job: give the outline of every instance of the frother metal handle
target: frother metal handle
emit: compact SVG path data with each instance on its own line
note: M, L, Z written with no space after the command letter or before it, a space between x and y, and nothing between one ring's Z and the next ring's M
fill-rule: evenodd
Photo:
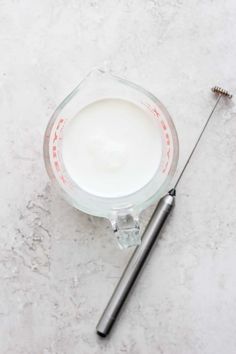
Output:
M100 319L96 328L98 335L105 337L110 331L133 285L145 262L159 234L161 229L165 222L174 204L175 191L171 191L160 200L143 234L141 245L136 248L126 268L123 273L121 278L116 287L111 298Z

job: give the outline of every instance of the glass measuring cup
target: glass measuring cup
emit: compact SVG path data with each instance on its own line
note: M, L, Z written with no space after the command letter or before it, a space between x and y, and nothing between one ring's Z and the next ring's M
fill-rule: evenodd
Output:
M107 71L100 69L93 69L59 106L51 118L47 127L44 140L44 158L47 171L50 178L66 199L70 204L86 213L101 217L105 217L110 220L113 230L116 234L119 246L123 248L140 244L141 240L139 229L139 216L140 212L153 203L162 195L175 171L178 159L178 140L176 131L172 121L167 111L158 99L150 93L141 87L122 78L116 76ZM107 98L113 98L122 99L133 103L145 111L158 122L158 128L160 132L162 147L161 160L155 174L151 180L141 188L133 193L119 197L104 197L92 194L84 190L77 184L73 181L66 168L63 160L62 149L63 135L68 124L83 108L96 101Z

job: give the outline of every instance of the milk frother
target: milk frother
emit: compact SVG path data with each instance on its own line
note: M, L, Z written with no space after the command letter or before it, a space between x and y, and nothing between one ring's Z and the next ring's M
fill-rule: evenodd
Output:
M115 289L96 327L97 334L102 337L106 337L110 331L124 303L150 252L160 232L172 209L175 203L176 189L194 153L205 130L216 108L222 97L232 98L232 95L227 91L215 85L211 90L219 96L200 134L183 168L174 186L165 196L161 198L144 232L142 238L141 245L136 248Z

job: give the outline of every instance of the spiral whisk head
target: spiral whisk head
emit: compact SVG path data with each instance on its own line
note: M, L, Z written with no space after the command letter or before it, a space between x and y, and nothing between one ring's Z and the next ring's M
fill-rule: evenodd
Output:
M232 98L232 94L231 94L226 90L220 87L216 86L211 89L214 93L222 95L231 99Z

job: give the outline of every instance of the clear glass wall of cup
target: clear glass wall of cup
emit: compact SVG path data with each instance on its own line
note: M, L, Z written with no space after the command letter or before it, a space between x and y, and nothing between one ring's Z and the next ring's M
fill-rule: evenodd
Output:
M100 217L108 218L110 221L120 247L125 248L140 244L141 240L139 229L139 214L146 208L157 201L166 191L177 166L179 146L177 134L171 118L169 114L161 102L154 96L143 88L122 78L118 77L107 71L100 69L93 69L58 107L50 120L45 133L44 144L44 158L47 171L52 182L58 189L69 203L76 208L86 213ZM162 140L162 152L161 161L152 179L145 185L134 193L116 198L106 198L91 194L84 190L71 179L64 165L61 150L63 138L63 132L67 124L86 106L95 101L103 99L108 97L123 99L132 102L145 110L157 120Z

